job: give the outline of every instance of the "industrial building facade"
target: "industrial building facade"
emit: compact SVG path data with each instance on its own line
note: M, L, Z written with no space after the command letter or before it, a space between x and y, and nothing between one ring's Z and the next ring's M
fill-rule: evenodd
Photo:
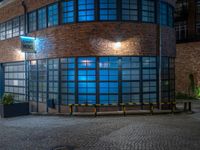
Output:
M200 85L200 71L199 67L200 61L199 62L200 52L200 41L199 43L200 37L200 1L198 0L177 0L176 5L175 20L175 24L177 43L176 48L177 46L176 68L176 89L177 93L184 94L186 94L192 96L194 95L194 91L191 89L198 88Z
M174 101L175 95L175 33L173 26L173 16L175 1L171 0L164 0L160 2L156 0L65 0L61 1L49 0L42 0L38 1L28 0L23 1L17 0L3 2L0 6L0 61L1 65L0 72L0 87L1 97L3 93L13 93L16 101L30 101L31 111L46 112L46 111L57 112L66 112L66 105L73 104L83 104L90 105L94 104L111 105L118 105L122 103L136 104L142 108L146 104L152 103L159 104L159 65L160 45L162 45L162 102L169 102ZM25 61L25 55L21 51L20 40L20 36L34 37L36 53L31 53L27 54L27 61ZM48 104L52 99L55 103L57 109L49 109ZM161 40L159 34L161 33Z

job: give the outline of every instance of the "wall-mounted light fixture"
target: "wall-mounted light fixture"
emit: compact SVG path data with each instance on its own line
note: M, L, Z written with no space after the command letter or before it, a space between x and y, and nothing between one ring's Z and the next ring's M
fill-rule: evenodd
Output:
M121 47L121 42L117 42L115 43L114 44L114 48L116 49L120 49Z

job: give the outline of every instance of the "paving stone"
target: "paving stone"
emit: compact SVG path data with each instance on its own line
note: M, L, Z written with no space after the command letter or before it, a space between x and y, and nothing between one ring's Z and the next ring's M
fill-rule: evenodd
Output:
M55 150L60 148L62 150L110 150L199 150L200 144L200 120L194 117L190 114L181 114L179 115L163 115L147 116L107 117L69 117L47 116L27 116L5 119L0 119L0 150Z

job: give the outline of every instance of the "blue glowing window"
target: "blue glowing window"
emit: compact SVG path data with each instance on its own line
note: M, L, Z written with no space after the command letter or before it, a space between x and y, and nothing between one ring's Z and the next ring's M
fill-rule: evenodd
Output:
M81 104L96 104L96 95L78 95L78 103Z
M155 0L142 0L142 21L145 22L149 22L154 23L155 21Z
M68 1L63 1L62 4L62 23L70 23L74 22L74 0L70 0Z
M122 93L139 93L140 91L140 86L139 82L123 82L122 85Z
M156 57L144 57L143 56L142 61L143 68L156 68Z
M19 28L20 24L20 22L19 17L15 17L17 18L13 19L13 37L18 36L19 36L20 33L19 32L20 28L19 30L20 26Z
M78 68L89 68L87 69L92 68L90 69L95 68L96 68L96 58L94 57L82 57L78 59Z
M101 0L99 1L100 5L99 3L100 7L100 20L117 20L117 0Z
M122 20L133 20L131 21L135 20L138 20L138 0L122 0Z
M144 81L143 84L143 92L156 92L157 90L157 88L156 81Z
M99 67L102 68L107 68L111 69L118 68L119 64L119 60L118 57L100 57L99 62Z
M49 6L48 9L48 27L49 27L53 26L58 25L58 4L56 3L54 4Z
M157 76L157 70L155 69L143 69L143 80L156 80Z
M79 70L78 73L78 80L81 81L92 81L96 80L96 74L95 70Z
M47 18L46 11L46 7L44 8L42 8L38 10L38 29L43 29L47 27Z
M71 94L62 94L62 104L66 104L64 105L71 104L75 104L75 95Z
M118 82L100 82L100 93L103 94L110 94L108 93L117 94L118 92Z
M29 13L28 16L28 23L29 27L28 25L29 32L35 31L37 26L35 25L37 25L36 12L36 11Z
M160 9L160 21L161 25L167 25L167 5L168 4L161 2Z
M87 21L94 21L95 19L95 1L93 0L78 0L78 21L82 22Z
M80 94L95 94L96 92L96 83L94 82L80 82L78 85L78 90Z
M100 95L100 104L118 104L118 95Z
M174 12L173 8L170 6L168 6L168 25L171 27L173 27L174 23L173 20L174 22L174 15L173 17Z

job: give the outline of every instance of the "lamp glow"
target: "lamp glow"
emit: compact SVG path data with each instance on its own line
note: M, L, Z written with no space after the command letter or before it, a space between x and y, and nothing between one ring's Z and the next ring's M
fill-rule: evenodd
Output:
M121 48L121 42L117 42L114 44L114 48L117 49Z

